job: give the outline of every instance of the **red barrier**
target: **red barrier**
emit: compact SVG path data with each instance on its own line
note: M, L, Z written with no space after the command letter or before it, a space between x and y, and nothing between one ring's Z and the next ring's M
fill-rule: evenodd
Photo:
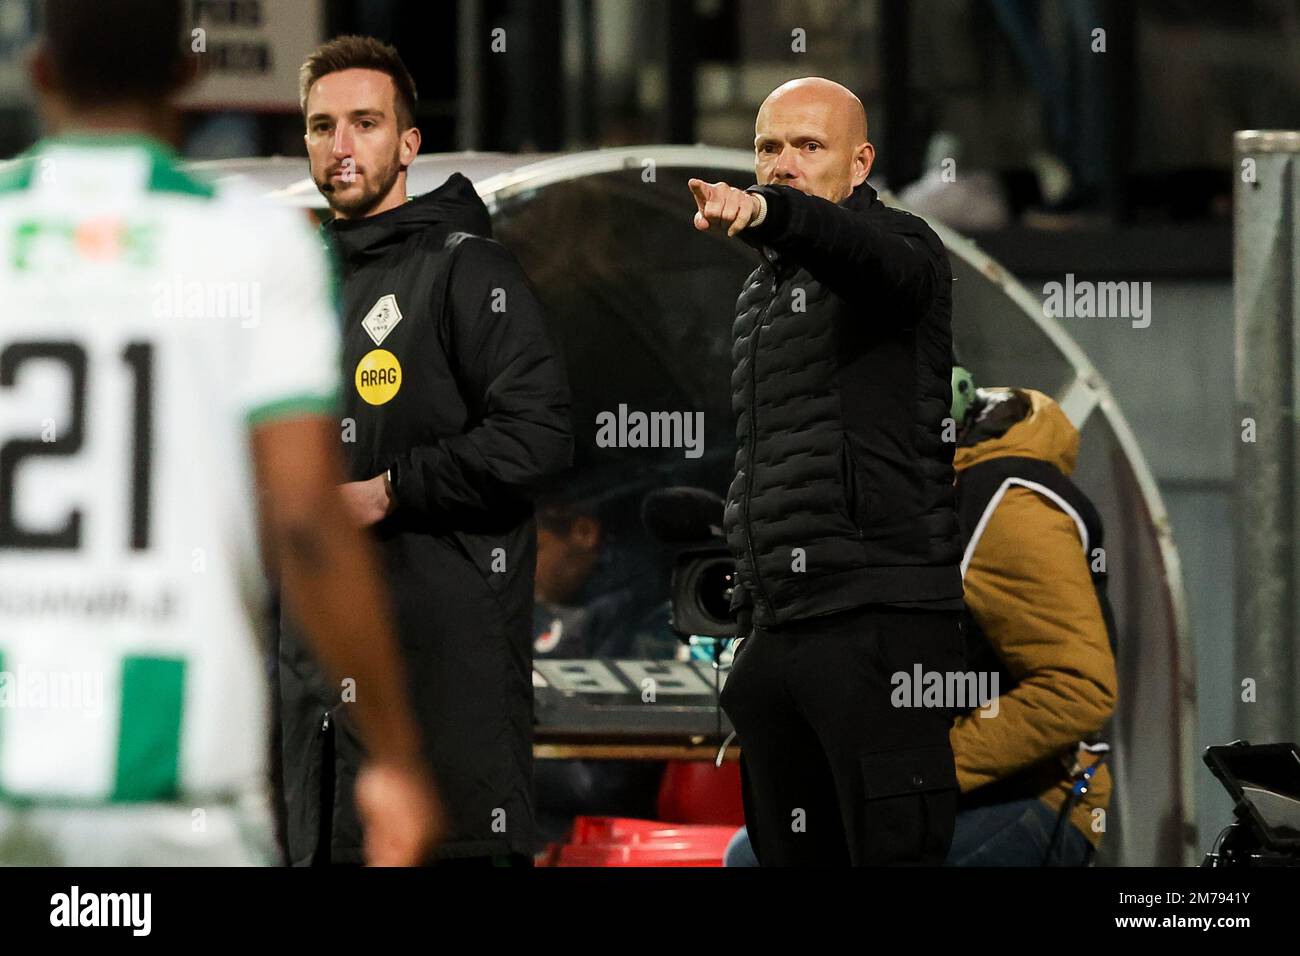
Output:
M657 809L658 819L682 823L730 825L736 828L745 825L738 763L733 761L724 763L720 768L708 761L668 761L661 781Z
M571 842L553 851L552 865L561 866L617 867L638 866L668 867L721 866L725 848L737 828L730 825L681 825L656 821L603 817L580 817L575 820Z

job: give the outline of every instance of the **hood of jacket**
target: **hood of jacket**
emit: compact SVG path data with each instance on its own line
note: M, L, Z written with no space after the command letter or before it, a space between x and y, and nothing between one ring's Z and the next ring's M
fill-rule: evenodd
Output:
M463 232L491 238L492 228L490 214L469 179L456 171L439 187L382 213L358 219L333 219L322 228L332 241L344 273L349 273L406 241L412 234L437 227L448 233Z
M1032 389L990 388L979 390L980 407L975 420L963 433L954 457L954 467L958 472L982 462L1001 457L1024 457L1046 461L1066 475L1070 475L1076 466L1080 434L1057 403L1044 393Z

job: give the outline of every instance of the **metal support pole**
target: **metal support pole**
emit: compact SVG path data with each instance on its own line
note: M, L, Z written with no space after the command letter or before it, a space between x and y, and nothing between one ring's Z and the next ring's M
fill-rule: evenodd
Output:
M457 35L457 81L458 103L456 127L456 149L461 150L478 150L484 147L483 113L484 109L483 83L484 53L488 41L481 0L458 0L456 20Z
M904 0L883 0L880 9L880 55L881 71L876 84L882 92L883 133L886 143L884 147L884 170L889 186L897 190L917 180L923 171L924 145L917 142L913 92L911 88L911 10Z
M683 144L696 143L697 97L696 71L697 67L696 26L693 0L667 0L667 25L664 56L665 78L665 115L662 122L664 142Z
M1297 481L1298 421L1300 417L1300 325L1297 321L1300 287L1300 131L1240 131L1235 134L1234 201L1235 428L1238 434L1235 453L1236 490L1234 511L1236 736L1257 743L1300 739L1297 704L1300 670L1296 626L1300 619L1297 586L1297 539L1300 534ZM1248 681L1253 682L1254 702L1243 701Z

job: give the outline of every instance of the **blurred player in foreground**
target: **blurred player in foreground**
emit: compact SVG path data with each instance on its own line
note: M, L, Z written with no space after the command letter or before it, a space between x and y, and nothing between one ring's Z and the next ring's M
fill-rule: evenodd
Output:
M337 682L351 693L351 710L372 758L356 783L369 863L416 864L425 858L440 827L437 800L422 763L396 660L391 626L370 548L346 513L337 489L337 325L323 252L300 214L193 179L163 144L178 124L168 100L194 70L182 44L181 5L175 0L47 0L45 37L31 71L46 122L57 132L0 174L0 470L0 864L257 864L273 858L265 800L266 686L255 632L262 613L257 540L259 487L265 550L276 565L284 594Z

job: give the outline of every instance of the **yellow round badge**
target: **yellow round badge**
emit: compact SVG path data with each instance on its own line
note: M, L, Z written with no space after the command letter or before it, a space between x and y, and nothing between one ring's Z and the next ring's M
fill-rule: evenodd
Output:
M365 355L357 366L355 374L355 385L360 396L370 405L381 405L391 400L400 389L402 374L397 358L389 351L382 349L374 349Z

